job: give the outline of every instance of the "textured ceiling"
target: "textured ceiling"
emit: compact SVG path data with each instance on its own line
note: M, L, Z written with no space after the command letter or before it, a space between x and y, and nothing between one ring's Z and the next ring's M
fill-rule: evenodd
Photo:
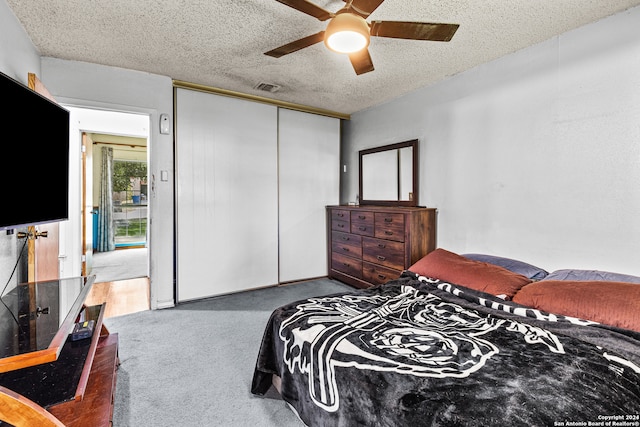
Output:
M348 114L379 104L452 75L639 4L640 0L387 0L370 15L369 20L395 20L452 23L461 24L451 42L431 42L372 37L370 51L375 68L373 72L357 76L346 56L333 53L320 43L277 59L262 53L292 41L323 30L327 24L273 0L49 0L6 0L42 56L95 63L165 75L177 80ZM334 12L345 6L342 0L314 0L314 4ZM270 93L253 89L260 82L282 86L278 92Z

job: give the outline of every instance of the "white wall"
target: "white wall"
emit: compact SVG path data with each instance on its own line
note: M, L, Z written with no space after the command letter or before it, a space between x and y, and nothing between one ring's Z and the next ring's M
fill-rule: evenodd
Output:
M358 150L416 138L420 139L420 204L438 208L438 246L457 252L482 252L518 258L550 270L562 268L593 268L640 275L640 83L640 6L468 71L385 104L353 115L350 122L345 123L343 138L343 161L349 169L342 179L341 202L353 201L357 192Z
M159 114L166 113L173 117L173 92L172 81L169 77L99 65L44 57L41 62L43 82L58 101L66 105L149 115L149 241L151 308L158 308L174 306L173 237L173 134L163 135L159 134ZM70 245L77 245L80 240L71 233L67 233ZM168 180L161 181L161 171L167 171ZM73 253L77 252L74 246Z
M5 0L0 0L0 71L9 76L27 85L27 76L29 72L34 73L40 77L40 56L30 39L8 5Z

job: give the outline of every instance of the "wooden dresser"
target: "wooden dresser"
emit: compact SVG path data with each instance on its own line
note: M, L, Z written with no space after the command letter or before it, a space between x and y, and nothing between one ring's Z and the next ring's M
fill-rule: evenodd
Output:
M364 288L383 283L398 277L402 271L436 248L436 208L367 206L327 206L328 242L328 276L354 286Z

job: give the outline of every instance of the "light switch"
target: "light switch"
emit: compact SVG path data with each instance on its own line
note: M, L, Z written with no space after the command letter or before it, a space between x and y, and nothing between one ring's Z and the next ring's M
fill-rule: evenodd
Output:
M161 181L168 181L168 171L166 170L161 170Z

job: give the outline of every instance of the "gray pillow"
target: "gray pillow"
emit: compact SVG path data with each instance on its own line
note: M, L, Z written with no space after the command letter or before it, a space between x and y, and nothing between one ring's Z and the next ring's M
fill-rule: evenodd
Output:
M618 273L595 270L563 269L559 270L555 270L544 278L546 280L583 281L604 281L623 282L640 284L640 277Z
M532 280L540 280L545 278L549 273L545 270L522 261L498 256L483 254L469 253L471 254L462 254L466 258L499 266L515 273L520 274Z

